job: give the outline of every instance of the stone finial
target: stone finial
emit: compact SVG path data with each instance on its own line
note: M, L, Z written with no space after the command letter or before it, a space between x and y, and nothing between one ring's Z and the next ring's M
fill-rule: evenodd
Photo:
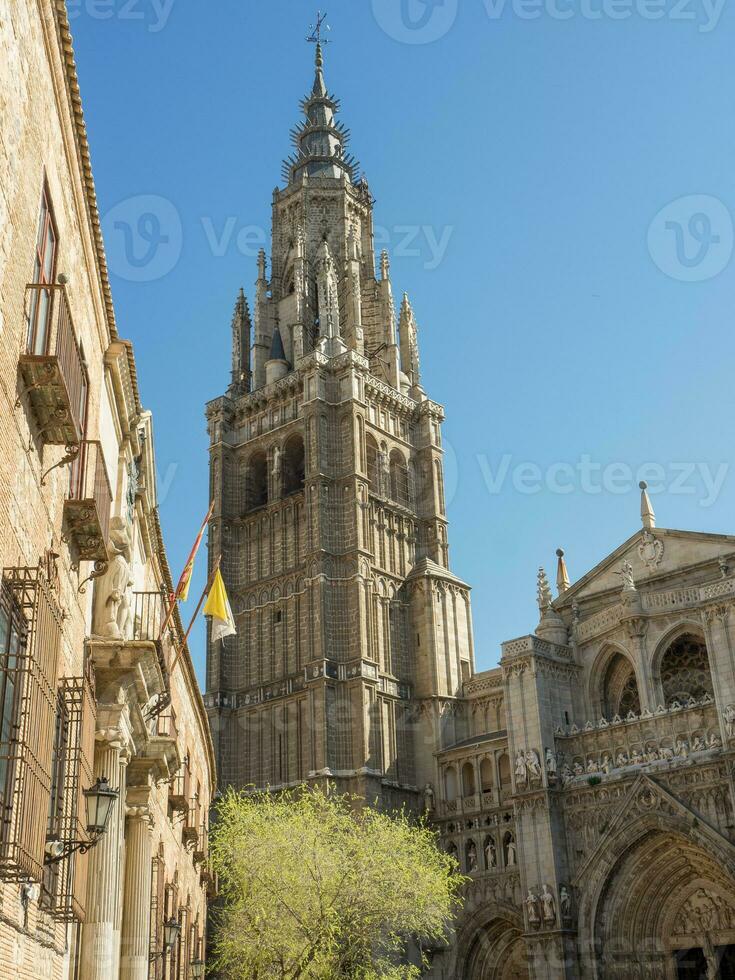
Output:
M553 599L551 590L546 573L543 567L539 567L537 575L537 600L540 611L542 615L551 606Z
M645 481L641 481L639 485L641 492L641 519L644 528L651 529L655 528L656 524L655 514L647 491L649 487Z
M266 255L265 250L261 248L259 251L257 260L258 276L258 280L265 281L266 277Z
M380 259L381 279L386 280L390 278L390 262L387 250L382 250Z
M557 586L558 594L561 595L570 587L570 581L565 559L565 551L559 547L556 551L558 561L557 566Z

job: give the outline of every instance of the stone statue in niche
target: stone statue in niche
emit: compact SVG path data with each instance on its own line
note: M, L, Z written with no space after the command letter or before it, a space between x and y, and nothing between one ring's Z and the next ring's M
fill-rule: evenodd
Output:
M729 737L735 737L735 704L729 704L724 708L723 715L728 736Z
M131 545L128 525L121 517L112 518L110 533L110 545L113 555L104 574L96 581L93 614L93 634L102 637L114 639L129 639L132 635L133 620L131 562Z
M538 928L541 921L539 899L530 888L527 897L525 901L527 912L528 921L531 926Z
M544 923L547 925L554 925L556 922L556 909L554 897L550 890L548 885L544 883L540 898Z
M485 850L486 865L487 869L493 869L497 867L497 851L494 839L492 837L488 837Z
M540 781L542 777L540 760L538 754L535 750L530 750L526 753L525 762L528 774L531 781Z
M525 784L527 780L525 753L520 749L516 754L515 769L516 781L521 784Z
M559 894L560 898L560 908L562 919L565 921L570 921L572 917L572 902L570 893L566 885L561 885Z
M557 776L557 761L554 753L551 748L547 747L545 755L547 773L550 781L555 781Z
M506 848L506 867L515 867L517 863L517 852L515 843L512 837L507 841Z
M424 788L424 808L427 813L433 813L435 808L435 794L431 784L427 783Z
M477 849L474 841L470 841L467 850L467 857L468 871L473 873L478 871L477 856Z

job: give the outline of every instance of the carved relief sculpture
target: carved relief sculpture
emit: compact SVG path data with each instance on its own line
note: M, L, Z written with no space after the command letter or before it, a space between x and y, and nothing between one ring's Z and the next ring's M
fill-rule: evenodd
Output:
M93 633L98 636L114 639L129 638L132 634L132 617L131 602L132 582L130 572L131 548L127 524L120 517L112 519L110 533L110 546L114 553L105 572L96 582L94 600Z

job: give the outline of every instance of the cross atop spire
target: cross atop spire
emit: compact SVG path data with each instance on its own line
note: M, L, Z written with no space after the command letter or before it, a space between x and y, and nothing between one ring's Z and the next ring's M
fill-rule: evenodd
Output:
M330 25L326 23L327 12L323 13L317 10L317 15L316 24L311 25L311 33L307 38L307 42L317 44L317 59L321 58L321 44L331 43L329 38L322 37L322 30L331 31Z

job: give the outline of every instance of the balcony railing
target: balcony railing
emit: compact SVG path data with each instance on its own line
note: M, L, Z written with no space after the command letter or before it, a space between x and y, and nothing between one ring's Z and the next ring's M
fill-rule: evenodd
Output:
M150 592L134 592L134 628L133 638L138 641L153 642L158 642L167 611L165 594L159 591Z
M26 313L27 335L19 366L24 385L43 440L49 444L78 445L83 438L88 387L87 373L82 354L73 326L65 285L28 284L26 288Z
M80 560L103 561L108 557L107 549L112 495L101 445L98 441L84 441L76 458L72 464L69 492L64 505L64 513L70 538L76 547Z
M170 782L168 802L172 810L186 814L188 814L190 802L190 774L186 761L181 767L178 773L174 775Z

